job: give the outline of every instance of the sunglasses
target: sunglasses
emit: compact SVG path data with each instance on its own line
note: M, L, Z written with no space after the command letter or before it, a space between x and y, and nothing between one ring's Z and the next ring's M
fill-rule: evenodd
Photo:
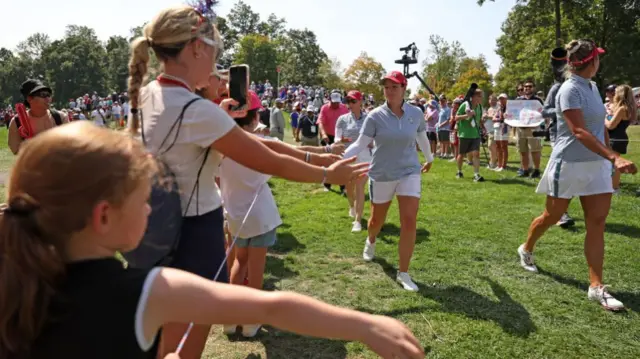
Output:
M358 101L354 99L350 99L346 101L348 102L346 103L352 104L356 104Z
M531 85L525 85L524 88L533 88L533 86Z
M52 96L53 95L49 92L39 92L32 95L30 95L34 97L45 98L51 98Z

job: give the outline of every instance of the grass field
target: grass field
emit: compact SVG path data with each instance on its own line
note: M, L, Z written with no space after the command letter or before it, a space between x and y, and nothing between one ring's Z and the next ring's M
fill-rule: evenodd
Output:
M586 298L588 274L583 252L584 224L580 218L574 231L552 228L540 242L536 253L541 273L536 275L523 271L518 265L516 249L524 240L530 221L542 211L544 197L534 194L536 181L516 179L514 171L499 173L483 171L487 183L475 184L469 178L456 181L454 164L437 159L431 173L424 176L415 255L410 272L421 288L418 293L404 292L394 281L398 258L399 221L397 207L394 202L377 248L377 259L371 263L362 262L361 254L366 233L352 234L346 199L335 193L324 193L319 185L302 185L274 179L272 188L285 224L278 230L279 240L268 259L265 288L269 290L290 290L307 294L334 304L398 318L412 328L431 358L640 358L640 262L638 258L640 247L640 199L634 196L640 182L636 177L623 177L623 193L615 197L607 225L605 279L613 288L613 293L629 307L626 313L608 313ZM254 340L223 336L216 326L208 343L205 358L374 358L374 354L360 344L306 338L267 328ZM630 145L631 158L640 161L640 142ZM583 217L578 201L573 201L570 212L577 218ZM511 147L511 164L516 167L518 161ZM640 128L633 128L633 137L640 140ZM469 176L472 172L468 165L465 170Z
M575 230L551 229L539 243L536 254L541 274L526 273L518 265L516 249L523 241L532 218L541 212L544 198L534 193L536 181L527 179L515 179L515 171L498 173L483 170L487 183L472 183L470 167L465 166L466 179L456 181L454 164L437 159L430 174L424 175L416 248L410 273L421 288L417 294L404 291L395 283L399 229L397 205L393 204L377 247L377 259L371 263L362 262L361 255L366 232L352 234L346 199L333 192L324 193L319 185L294 184L274 178L272 186L284 223L278 232L279 238L267 261L265 287L269 290L289 290L307 294L334 304L394 317L406 323L414 332L432 358L640 358L640 216L640 198L635 197L635 190L640 187L640 178L623 176L623 192L614 198L606 235L605 281L612 285L612 293L624 302L630 310L620 314L608 313L586 298L588 275L583 250L584 225L578 201L572 203L570 211L578 220ZM220 327L214 327L204 357L249 359L268 358L374 358L374 354L361 344L306 338L267 328L252 340L222 336ZM640 163L640 141L630 146L631 158ZM10 167L10 158L3 147L0 151L0 168ZM640 127L633 127L631 137L640 140ZM511 166L517 166L517 157L511 146Z

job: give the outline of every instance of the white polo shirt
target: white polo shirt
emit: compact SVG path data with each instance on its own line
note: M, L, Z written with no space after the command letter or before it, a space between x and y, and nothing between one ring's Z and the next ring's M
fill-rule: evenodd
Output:
M254 171L228 158L224 158L220 166L220 181L222 196L231 234L240 238L251 238L268 232L280 226L282 222L275 200L267 183L271 176ZM256 201L241 231L240 227L256 195L258 194ZM263 138L278 140L274 138L256 135Z
M204 158L205 149L211 146L214 142L228 133L236 124L232 118L214 103L205 99L201 99L192 103L185 112L181 127L174 145L162 158L175 174L181 195L182 209L184 213L197 178L197 174ZM200 97L182 87L160 86L155 80L140 90L140 109L142 117L142 126L147 144L147 148L153 153L158 153L160 145L163 141L185 105L191 100ZM200 178L199 189L194 196L186 212L187 216L202 215L221 207L221 199L214 178L214 172L219 165L222 157L218 152L211 149L206 163L203 168ZM177 132L173 130L162 149L163 152L173 141Z

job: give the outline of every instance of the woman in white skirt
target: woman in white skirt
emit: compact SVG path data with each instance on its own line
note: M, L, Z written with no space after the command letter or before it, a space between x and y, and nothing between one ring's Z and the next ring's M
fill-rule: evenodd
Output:
M345 143L346 147L356 141L366 118L366 114L362 110L362 94L358 91L353 90L348 93L346 97L350 113L340 116L336 123L335 138L337 142ZM362 231L362 220L365 198L365 190L366 178L359 178L346 186L346 190L349 206L349 216L354 219L352 226L352 232L356 233ZM371 162L371 149L374 143L370 143L367 148L358 154L356 163Z
M624 305L609 293L603 283L604 239L605 222L609 211L613 189L612 184L612 166L622 173L636 173L637 169L633 163L622 158L608 147L608 139L604 124L605 108L596 86L590 79L597 73L599 66L599 55L605 53L591 40L573 40L567 47L569 59L566 74L567 79L558 91L556 109L558 130L554 148L544 174L537 189L538 193L547 195L546 207L542 215L533 220L528 233L527 241L518 248L521 266L528 271L538 272L534 262L533 252L536 242L551 226L555 225L567 209L570 200L574 197L579 197L585 214L586 237L584 245L584 251L589 268L590 282L588 293L588 299L599 302L604 308L615 311L624 309Z

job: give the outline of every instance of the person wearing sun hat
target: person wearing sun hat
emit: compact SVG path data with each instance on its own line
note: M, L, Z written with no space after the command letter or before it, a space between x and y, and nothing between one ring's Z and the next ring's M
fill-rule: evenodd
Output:
M52 96L52 89L36 79L29 79L22 83L20 91L23 97L24 104L27 109L27 119L20 119L18 115L14 116L9 123L8 134L8 146L14 154L17 154L22 143L27 139L24 135L25 130L19 129L30 125L34 132L34 136L46 130L68 122L68 118L64 113L51 108ZM26 120L29 124L21 123Z
M590 283L587 293L587 298L598 303L607 310L618 311L625 308L622 302L613 297L603 282L603 273L605 246L605 223L610 209L613 190L612 177L613 168L623 173L634 174L638 171L635 164L621 157L608 146L607 135L604 120L606 113L603 102L596 85L591 79L597 74L600 64L600 55L605 52L591 40L573 40L566 47L568 60L566 65L568 76L558 91L556 98L557 134L554 146L546 168L537 188L537 193L546 195L546 204L542 214L533 220L530 226L526 240L517 250L520 260L520 264L526 271L537 272L533 252L537 242L547 230L558 222L566 211L572 198L579 197L585 216L586 234L584 244L584 252L588 266Z
M407 84L407 78L400 71L392 71L380 81L386 102L369 113L365 120L358 138L346 151L345 158L353 157L369 149L370 144L375 140L375 150L372 154L372 160L369 173L370 181L369 189L371 204L371 216L368 223L368 232L363 252L363 260L372 261L375 255L376 238L384 224L388 210L394 197L397 197L401 221L399 247L399 269L395 280L407 291L418 291L418 287L413 281L408 272L415 245L417 217L421 194L421 173L429 172L433 160L422 111L404 101ZM416 141L425 157L425 163L421 164L416 151Z

